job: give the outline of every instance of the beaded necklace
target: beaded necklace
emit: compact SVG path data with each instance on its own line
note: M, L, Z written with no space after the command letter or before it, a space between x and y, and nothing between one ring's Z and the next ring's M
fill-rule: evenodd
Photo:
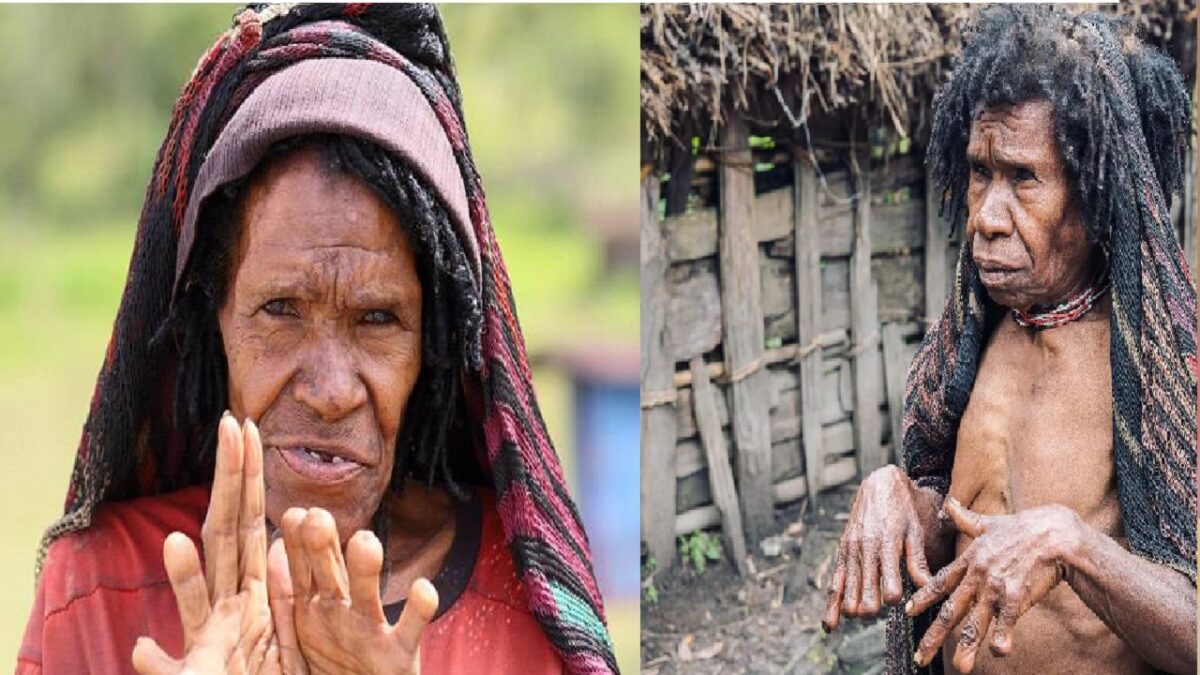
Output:
M1057 305L1044 310L1037 310L1033 308L1026 312L1014 309L1012 311L1014 319L1019 326L1043 330L1059 327L1077 319L1089 311L1097 300L1109 290L1111 283L1107 266L1103 272L1089 284Z

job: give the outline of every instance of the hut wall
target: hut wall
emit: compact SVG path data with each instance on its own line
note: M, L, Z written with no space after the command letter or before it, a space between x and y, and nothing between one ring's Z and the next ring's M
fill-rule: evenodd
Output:
M824 173L824 184L808 164L776 151L771 158L755 152L756 171L768 160L777 185L760 185L750 210L750 226L756 249L763 342L759 368L764 371L770 440L768 485L772 503L789 502L857 478L863 463L855 429L866 415L854 415L858 400L876 401L877 450L867 467L893 455L898 421L891 414L902 391L904 373L927 324L927 275L940 287L932 297L944 298L958 250L940 223L927 223L924 170L917 157L903 156L870 171L870 199L861 204L846 198L855 190L847 170ZM655 406L671 400L675 418L674 472L643 473L644 494L674 494L674 513L647 514L646 521L674 520L674 536L720 524L722 511L716 506L693 396L691 360L700 357L712 382L723 445L729 449L731 466L738 467L731 374L727 361L727 327L723 325L722 240L720 196L713 200L723 168L719 157L699 155L687 176L694 202L708 197L709 204L660 221L666 265L662 267L666 300L661 342L654 347L674 366L673 395L650 401ZM856 240L869 248L869 279L877 298L869 324L855 332L851 288L865 281L852 279ZM802 307L797 294L817 293L819 308L805 339L801 339ZM814 400L803 405L801 362L809 364ZM818 256L805 255L809 238L817 240ZM817 423L804 433L806 406ZM942 233L932 247L926 246L929 230ZM812 437L819 454L805 447L804 437ZM856 225L863 222L867 232L856 238ZM780 181L790 164L793 181ZM940 269L927 272L927 257ZM821 463L816 472L809 472L808 463ZM855 367L871 369L856 378ZM863 337L863 345L854 344L855 333ZM816 205L804 204L803 191ZM746 529L753 545L755 528ZM859 389L871 389L865 400ZM725 307L738 299L725 297Z

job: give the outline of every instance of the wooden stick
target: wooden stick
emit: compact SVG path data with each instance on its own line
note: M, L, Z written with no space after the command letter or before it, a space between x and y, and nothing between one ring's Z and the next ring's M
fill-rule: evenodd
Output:
M746 544L742 527L742 521L728 453L722 432L715 399L719 394L712 385L706 374L702 357L696 356L691 361L690 366L693 377L693 403L701 442L704 448L713 500L720 513L724 533L732 548L739 575L745 575Z
M818 334L819 318L822 314L820 255L817 220L817 178L813 169L796 160L794 189L795 209L794 235L798 341L802 346L821 339ZM815 511L822 478L824 452L822 447L819 397L821 379L822 357L820 349L809 349L806 354L798 356L801 403L801 431L806 475L808 479L807 490L810 508Z
M819 350L804 349L813 346L820 348L828 348L847 343L850 338L845 330L836 330L819 335L814 345L791 344L763 351L762 362L764 367L781 364L796 359L800 351L817 351L819 357ZM726 369L724 363L708 363L705 367L709 378L715 382L723 384L728 383L729 379L726 375ZM673 386L678 389L691 386L693 378L690 371L676 372L673 378Z
M720 260L723 345L727 370L731 375L734 441L736 446L738 489L746 533L753 542L763 538L773 526L772 504L770 499L771 461L768 381L762 363L764 334L758 249L753 229L755 194L752 171L747 167L750 161L749 136L744 120L732 112L721 133L722 161L720 180L719 256Z
M889 421L891 429L892 446L895 451L891 461L898 464L901 446L902 426L903 393L908 364L905 362L903 345L902 328L899 324L889 323L882 327L885 387L889 409Z
M675 520L675 533L680 536L721 524L720 513L716 506L709 504L678 514ZM807 493L807 480L804 475L772 485L771 492L773 501L777 504L793 502L804 498ZM853 480L856 475L856 463L853 457L846 457L825 467L823 473L825 482L821 489L837 486Z
M868 174L861 175L856 213L854 249L851 258L850 300L851 304L851 333L854 346L853 353L855 392L855 443L858 451L863 477L886 463L881 442L881 422L879 410L882 371L878 343L879 333L877 288L871 273L870 221L870 186Z
M931 173L927 171L925 181L925 204L926 210L925 223L924 278L924 316L932 318L940 315L945 304L948 288L946 279L948 242L948 235L944 222L938 214L940 195L934 184Z
M640 256L641 278L641 389L643 393L669 390L675 363L667 352L664 339L667 301L666 274L667 263L666 244L658 214L660 179L657 174L651 173L643 177L641 189L641 251ZM662 569L668 569L676 559L672 524L676 508L676 481L674 475L676 435L676 412L672 403L641 409L641 531L650 553Z

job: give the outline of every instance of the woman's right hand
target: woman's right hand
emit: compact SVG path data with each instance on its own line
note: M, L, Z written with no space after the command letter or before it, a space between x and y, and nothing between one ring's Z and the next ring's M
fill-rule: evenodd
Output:
M862 483L856 496L846 528L839 543L833 577L828 593L827 607L822 623L826 632L836 629L841 616L867 618L877 616L881 609L880 600L889 605L897 604L901 600L903 589L900 574L901 557L904 557L909 576L918 587L924 586L932 577L925 555L926 530L930 524L923 521L922 514L936 514L938 507L918 508L918 500L930 501L930 496L915 486L900 467L890 465L874 471Z
M183 533L173 531L164 542L164 563L176 599L184 635L184 654L179 660L169 657L151 637L139 638L132 655L133 666L141 675L281 673L280 656L268 602L267 583L267 543L261 438L255 425L248 420L242 429L231 415L225 415L219 423L216 468L209 506L202 530L205 561L203 570L195 544Z

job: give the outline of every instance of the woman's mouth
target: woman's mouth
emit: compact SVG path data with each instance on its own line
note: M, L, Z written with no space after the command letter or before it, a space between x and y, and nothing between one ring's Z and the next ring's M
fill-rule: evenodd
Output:
M302 446L288 446L277 448L284 461L293 472L310 481L324 483L335 483L347 480L365 468L363 464L341 455L318 449Z

